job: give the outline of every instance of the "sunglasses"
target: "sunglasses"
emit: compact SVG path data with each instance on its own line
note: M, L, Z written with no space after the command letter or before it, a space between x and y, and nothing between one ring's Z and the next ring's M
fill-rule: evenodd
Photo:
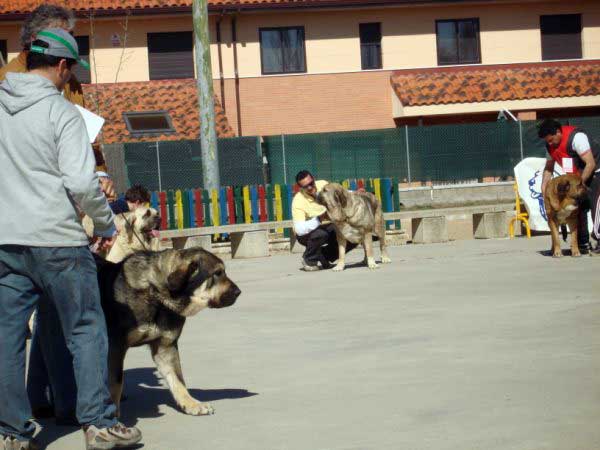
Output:
M304 185L300 185L300 188L304 190L308 190L310 188L314 188L316 187L315 180L312 180L311 182L303 186Z

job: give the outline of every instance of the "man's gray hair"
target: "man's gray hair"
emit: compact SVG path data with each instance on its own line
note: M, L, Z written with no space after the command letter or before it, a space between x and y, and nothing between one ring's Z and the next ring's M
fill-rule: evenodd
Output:
M56 5L48 4L43 4L38 7L29 14L22 26L20 37L22 48L28 50L31 44L38 32L44 29L59 26L59 22L67 23L69 30L73 30L75 25L75 17L71 10Z

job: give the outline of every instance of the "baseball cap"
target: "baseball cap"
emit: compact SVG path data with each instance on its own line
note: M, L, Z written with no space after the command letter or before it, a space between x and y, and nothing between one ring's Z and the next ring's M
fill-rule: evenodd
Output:
M35 40L43 41L48 44L48 48L35 45L31 45L30 52L38 53L61 58L66 58L74 60L84 68L89 69L89 65L87 62L80 58L78 46L76 40L67 32L63 29L57 28L48 28L37 33Z

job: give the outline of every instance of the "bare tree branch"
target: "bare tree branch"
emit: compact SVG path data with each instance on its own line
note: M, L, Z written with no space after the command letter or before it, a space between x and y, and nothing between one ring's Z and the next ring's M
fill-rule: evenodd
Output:
M119 60L119 62L115 76L115 83L117 83L119 74L124 61L124 57L126 48L128 33L128 19L131 12L128 8L126 11L125 20L121 25L123 29L123 36L121 40L121 54Z

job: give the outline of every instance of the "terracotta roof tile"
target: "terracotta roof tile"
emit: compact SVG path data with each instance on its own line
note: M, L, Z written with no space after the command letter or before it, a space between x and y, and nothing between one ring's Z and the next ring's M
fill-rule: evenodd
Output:
M85 85L84 90L86 105L90 110L100 115L106 119L102 132L102 142L107 144L122 142L139 142L144 141L167 140L198 139L200 127L196 85L195 79L181 79L140 82L130 82L111 84ZM155 135L143 137L133 137L127 129L123 116L124 112L158 111L165 110L169 112L176 132L171 134ZM234 133L216 96L215 103L216 129L218 137L234 137Z
M589 61L557 62L488 66L476 66L395 71L390 78L392 87L403 105L410 106L462 103L470 103L562 97L589 96L600 95L600 60L587 60Z
M139 10L154 10L167 8L171 9L176 8L191 9L192 0L89 0L85 2L78 0L51 0L52 3L67 7L77 12L94 10L99 13L108 12L118 12L126 9ZM415 0L208 0L210 9L219 10L225 8L252 8L284 6L316 6L380 3L400 4L405 3L415 3ZM44 0L2 0L0 4L0 16L5 15L20 15L28 13L41 4L48 3Z

